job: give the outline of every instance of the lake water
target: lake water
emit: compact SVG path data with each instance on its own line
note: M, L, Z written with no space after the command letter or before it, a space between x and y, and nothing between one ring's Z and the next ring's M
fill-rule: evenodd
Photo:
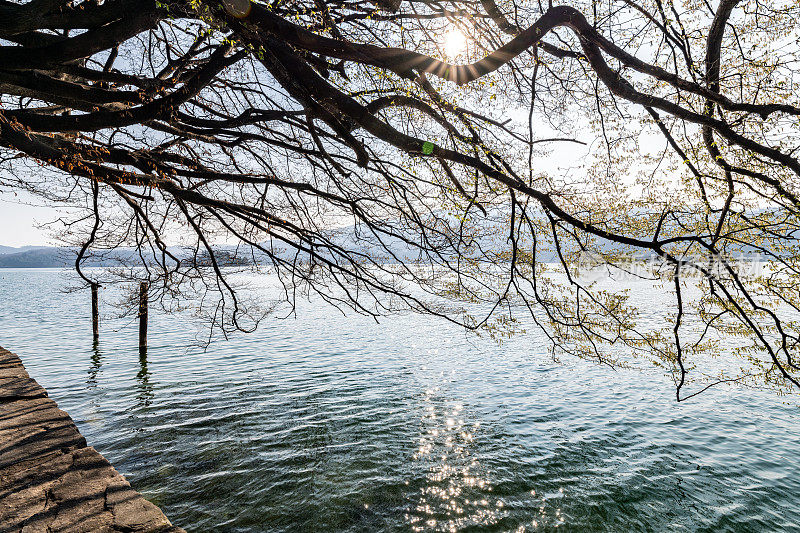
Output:
M676 404L672 382L655 371L614 371L586 362L552 363L540 337L533 333L517 336L501 346L466 334L441 320L416 316L391 317L378 324L319 305L301 305L297 319L269 319L256 333L213 344L207 351L185 349L195 336L195 325L151 312L150 348L145 362L138 357L136 325L128 320L105 320L98 349L92 349L88 293L63 293L72 275L49 270L0 270L0 345L20 355L30 373L73 418L88 441L174 522L191 532L355 531L800 531L800 401L737 387L714 389L689 402Z

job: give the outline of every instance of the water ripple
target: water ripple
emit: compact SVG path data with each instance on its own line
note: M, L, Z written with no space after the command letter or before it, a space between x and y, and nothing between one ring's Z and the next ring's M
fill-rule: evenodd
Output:
M521 336L499 347L470 337L436 320L411 316L394 317L378 325L359 317L343 317L320 305L306 304L295 319L268 321L258 333L215 344L207 351L186 349L196 333L186 317L152 316L151 346L144 360L137 354L135 324L105 319L100 346L92 348L87 295L62 293L67 278L54 270L0 271L0 344L20 354L30 372L73 417L84 435L142 492L189 532L338 531L783 531L800 530L800 511L795 501L800 491L800 420L797 403L752 390L714 389L688 404L674 404L668 379L651 372L613 371L587 363L551 364L536 334Z

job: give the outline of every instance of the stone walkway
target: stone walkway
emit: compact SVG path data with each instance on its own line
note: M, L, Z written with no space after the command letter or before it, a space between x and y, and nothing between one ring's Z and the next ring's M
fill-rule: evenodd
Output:
M117 532L177 533L184 531L172 525L157 506L143 499L95 448L89 447L67 413L61 411L43 388L29 376L17 356L0 347L0 533Z

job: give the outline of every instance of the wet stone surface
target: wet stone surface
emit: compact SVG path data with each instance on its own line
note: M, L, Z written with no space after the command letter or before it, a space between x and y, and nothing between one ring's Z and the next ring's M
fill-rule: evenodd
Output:
M73 532L177 533L184 531L172 525L157 506L143 499L101 454L88 445L67 413L61 410L36 381L31 379L17 356L0 347L0 533Z

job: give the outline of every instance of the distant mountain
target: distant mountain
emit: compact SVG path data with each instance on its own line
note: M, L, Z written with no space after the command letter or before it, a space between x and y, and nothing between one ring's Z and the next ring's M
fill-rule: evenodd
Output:
M0 246L0 268L73 268L77 249L62 247L25 246L19 248ZM352 250L388 261L413 261L419 252L398 239L388 237L383 241L389 250L357 238L353 228L346 228L331 236L331 241L345 249ZM101 257L87 257L84 266L131 266L142 265L142 260L133 248L120 248L103 252ZM220 266L244 266L250 264L254 257L257 262L269 262L268 257L263 252L255 251L251 257L245 250L237 251L236 247L223 245L215 248L215 256ZM631 254L640 260L653 259L654 254L620 246L615 248L622 252L638 252ZM278 257L289 260L295 259L296 250L289 248L274 248L273 253ZM540 251L537 257L540 262L552 262L559 260L554 252ZM191 250L171 246L169 251L184 260L191 256ZM212 262L207 253L201 251L196 257L199 266L211 267ZM755 250L745 247L741 258L758 259L760 254ZM609 252L614 248L604 241L600 241L598 247L601 252ZM302 260L308 260L308 255L304 252L297 255ZM584 260L593 262L594 253L589 253ZM319 251L320 257L329 257L331 252ZM492 245L488 242L483 249L489 249Z
M50 248L46 246L26 246L18 247L4 246L0 245L0 255L13 254L25 252Z
M32 248L25 251L7 252L0 253L0 268L44 268L65 267L70 265L74 260L74 254L69 250L60 248L46 247L29 247Z
M73 267L77 251L70 248L48 247L30 247L14 248L11 252L0 252L0 268L58 268ZM123 249L112 253L108 253L102 258L88 258L84 266L118 266L122 264L135 264L139 262L131 250Z
M73 268L77 254L77 249L61 247L45 247L28 246L20 248L0 247L0 268ZM100 257L89 254L82 265L87 267L127 266L141 265L142 261L137 252L131 248L121 248L116 250L104 251ZM215 255L219 266L241 266L250 264L250 259L242 254L238 255L224 249L217 249ZM197 259L200 266L211 266L212 262L207 253L200 253ZM173 248L169 251L180 257L187 257L187 252L179 248Z

